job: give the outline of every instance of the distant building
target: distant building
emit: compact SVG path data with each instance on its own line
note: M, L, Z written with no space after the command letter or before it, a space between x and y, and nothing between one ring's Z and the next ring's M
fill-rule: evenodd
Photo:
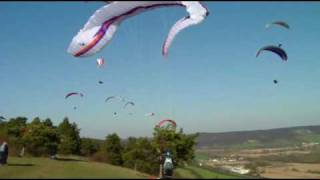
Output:
M241 166L239 167L225 166L223 168L229 171L240 174L247 174L251 171L248 169L243 169L245 168Z

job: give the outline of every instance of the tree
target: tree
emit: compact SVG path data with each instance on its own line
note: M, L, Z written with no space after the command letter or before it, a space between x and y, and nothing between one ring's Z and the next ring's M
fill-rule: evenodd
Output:
M129 168L136 169L136 160L138 156L137 138L133 137L129 137L126 143L124 148L123 153L124 166Z
M99 144L88 138L82 138L81 141L81 155L90 156L97 152L99 149Z
M8 142L10 145L10 154L18 154L23 145L22 137L26 127L27 118L25 117L19 117L15 118L10 118L6 125L6 134L7 132L6 138Z
M157 174L159 166L157 153L155 148L152 146L151 141L147 138L134 138L130 137L127 142L123 153L124 166L127 167L140 171L153 174Z
M196 140L197 134L189 135L183 133L183 129L180 129L177 133L176 130L175 130L163 128L155 128L155 130L153 134L154 136L152 141L154 146L157 150L159 157L163 154L165 150L170 150L173 154L176 166L181 164L183 162L188 162L194 159L194 147L196 143Z
M122 165L123 161L122 159L122 155L123 147L122 148L120 137L115 133L114 133L107 136L106 139L104 147L108 155L109 160L109 164L110 163L114 165Z
M44 124L49 127L53 127L53 124L50 118L46 118L48 119L45 119Z
M27 118L23 117L19 117L15 118L11 118L8 122L7 124L8 130L8 135L12 137L19 138L20 138L23 132L23 130L26 126Z
M41 124L41 119L38 117L37 117L33 119L31 123L32 124Z
M8 131L7 122L3 121L1 121L0 124L0 139L7 139L8 137Z
M58 134L56 128L48 126L45 122L41 122L40 118L35 118L31 123L27 125L25 133L23 135L23 139L24 145L26 148L27 152L35 156L47 155L51 154L56 151L58 146L59 140Z
M80 145L81 141L80 136L80 129L78 129L76 124L74 123L71 124L66 116L63 121L63 122L60 123L58 127L58 132L60 140L60 143L58 147L59 153L66 154L80 154Z

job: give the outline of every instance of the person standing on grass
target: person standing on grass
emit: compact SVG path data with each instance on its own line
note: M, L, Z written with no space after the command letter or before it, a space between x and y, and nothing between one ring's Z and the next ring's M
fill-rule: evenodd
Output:
M3 154L4 152L4 159L3 160L4 164L7 164L8 155L9 151L8 145L6 141L4 141L2 145L4 146L3 149L4 149Z
M0 148L0 164L3 165L7 164L8 152L9 151L7 142L5 141L4 140Z
M173 163L173 157L171 152L169 151L171 150L167 150L164 155L163 171L164 178L171 178L173 175L174 164Z

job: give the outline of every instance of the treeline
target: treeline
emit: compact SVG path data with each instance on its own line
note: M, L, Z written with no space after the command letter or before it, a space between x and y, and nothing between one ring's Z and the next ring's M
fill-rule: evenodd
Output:
M9 155L19 155L22 149L25 148L25 152L29 155L36 156L43 156L55 154L57 153L62 154L75 154L80 155L81 143L81 139L79 134L80 130L75 123L70 123L68 118L64 118L62 122L58 126L54 126L50 118L42 120L38 117L34 118L30 123L27 123L28 118L24 117L18 117L16 118L12 118L7 121L2 121L0 124L0 138L6 140L8 143L10 148Z
M7 121L0 121L0 139L8 142L10 150L9 151L10 155L15 156L19 155L22 149L25 148L25 155L34 156L47 156L55 154L64 155L77 155L84 156L93 161L97 161L125 167L156 175L159 173L159 165L161 161L160 157L165 150L169 150L172 152L176 166L192 161L195 155L194 155L197 134L188 135L183 133L183 129L177 130L166 128L161 129L155 128L152 138L142 137L130 137L123 141L116 133L108 134L104 140L98 140L90 138L80 138L80 130L75 122L71 123L66 116L56 127L49 118L43 120L38 117L34 118L30 123L27 122L28 118L23 117L12 118Z

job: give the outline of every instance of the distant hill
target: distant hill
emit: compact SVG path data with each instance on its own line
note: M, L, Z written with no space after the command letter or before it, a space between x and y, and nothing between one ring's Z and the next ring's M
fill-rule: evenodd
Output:
M320 125L316 126L303 126L283 128L272 129L264 130L242 131L231 132L213 133L199 133L197 140L197 148L259 148L263 148L280 147L300 145L304 142L305 143L320 143Z

